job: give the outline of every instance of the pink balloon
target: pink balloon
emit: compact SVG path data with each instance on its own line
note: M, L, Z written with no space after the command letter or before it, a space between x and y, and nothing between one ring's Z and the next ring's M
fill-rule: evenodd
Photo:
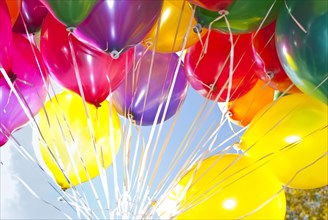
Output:
M41 35L41 52L46 64L50 71L51 76L62 86L78 94L81 94L79 88L69 43L69 38L71 38L81 82L86 101L97 106L106 99L109 94L116 89L125 78L126 72L129 71L132 65L133 50L130 50L120 56L120 58L115 60L101 51L94 48L80 41L72 35L68 36L69 34L66 30L65 26L58 22L50 13L46 18L43 25Z
M14 85L16 90L25 104L26 107L32 115L36 115L42 107L46 97L48 78L47 73L40 54L36 48L34 48L36 54L34 55L29 41L23 37L17 34L13 34L12 56L13 54L12 71L8 75ZM7 141L12 132L23 126L29 120L15 95L11 90L7 82L4 77L0 77L0 115L1 113L0 122L0 146L3 146ZM40 65L40 69L37 63L36 58Z
M2 66L6 71L6 72L10 71L12 59L11 57L12 50L11 52L12 42L12 37L11 22L9 12L6 3L6 1L1 0L0 3L0 66Z

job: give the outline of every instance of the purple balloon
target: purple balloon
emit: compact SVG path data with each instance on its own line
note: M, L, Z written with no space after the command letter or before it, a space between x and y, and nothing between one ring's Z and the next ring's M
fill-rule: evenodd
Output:
M37 114L42 107L46 96L47 86L43 83L42 75L48 84L48 78L39 52L35 47L36 58L33 53L29 41L17 34L13 34L13 45L12 49L13 54L12 71L8 75L13 83L22 100L27 104L28 108L33 115ZM7 141L12 132L19 128L29 121L29 120L15 95L10 88L4 77L0 77L0 82L0 146L3 146ZM37 58L41 66L42 74L40 71L36 61Z
M12 58L12 47L12 39L11 22L9 12L5 1L0 0L0 66L1 66L7 71L9 71L11 67ZM3 75L0 75L0 79L1 77Z
M38 0L22 0L21 11L20 9L21 16L18 17L13 28L13 31L19 33L26 34L26 32L23 21L24 20L25 23L27 27L28 32L30 33L34 33L40 30L41 27L44 19L48 12L47 8ZM22 19L23 16L23 20Z
M135 52L136 56L136 63L139 63L135 70L130 70L124 83L121 84L114 92L112 96L113 103L115 107L120 114L133 119L138 125L152 125L155 119L156 114L161 103L163 103L157 123L160 123L162 118L169 93L170 88L173 82L174 76L177 66L179 57L175 54L166 54L156 53L153 62L152 59L152 51L148 50L145 54L145 48L139 45L138 45ZM184 70L183 64L181 63L175 83L172 94L164 120L168 119L174 115L182 104L186 96L188 84ZM152 71L149 80L149 71L152 63Z
M110 53L115 57L119 54L118 52L124 51L129 47L133 46L141 42L149 31L150 31L160 14L163 2L163 0L153 0L149 1L139 0L120 0L116 1L112 0L105 1L103 0L98 2L89 15L77 28L74 32L77 37L87 42L108 53Z

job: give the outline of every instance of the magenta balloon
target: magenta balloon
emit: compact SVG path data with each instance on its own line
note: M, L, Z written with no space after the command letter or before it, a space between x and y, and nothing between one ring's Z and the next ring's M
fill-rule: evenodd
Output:
M36 48L35 49L36 56L34 56L30 43L23 37L17 34L13 34L13 40L12 53L13 57L12 68L12 72L8 74L14 85L22 100L26 103L27 107L32 114L36 115L42 107L46 97L48 78L41 56ZM0 122L0 146L3 146L7 141L11 133L22 126L29 121L29 120L15 95L10 88L4 77L0 78L0 115L1 113ZM40 69L37 63L36 58L40 65ZM43 83L45 79L46 85Z
M2 66L6 71L6 72L10 71L11 67L12 57L11 59L12 47L12 39L11 22L9 12L6 3L6 1L1 0L0 3L0 66ZM0 79L1 77L3 75L0 75Z
M131 70L128 74L125 81L113 94L112 99L115 107L121 115L130 117L140 125L152 125L159 107L162 102L164 103L161 110L157 123L160 123L163 116L164 110L171 85L173 81L175 72L178 62L178 56L175 54L166 54L156 53L152 64L152 52L148 50L145 54L145 48L140 45L136 47L136 62L139 66L135 71ZM181 62L173 91L164 120L168 119L174 115L182 104L185 98L187 90L187 81L183 65ZM149 80L149 73L151 65L152 65L152 71Z
M30 33L34 33L40 30L44 19L48 12L47 8L38 0L22 0L20 14L21 12L21 16L18 17L13 28L13 31L19 33L26 34L26 32L23 21L24 20L25 23L27 27L28 32ZM23 20L22 19L23 16Z
M80 38L92 44L98 48L108 53L124 50L141 42L146 35L150 30L156 21L160 14L163 2L162 0L154 0L150 1L138 0L121 0L117 1L99 1L93 9L90 14L81 24L77 26L77 30L75 30L75 34Z
M78 70L81 78L81 82L86 101L97 106L106 99L109 94L116 89L125 78L127 72L131 68L133 59L133 50L129 50L118 59L114 60L109 56L76 39L72 34L71 36L72 44L74 48ZM50 14L46 18L41 31L41 52L46 64L50 71L51 76L62 86L80 95L80 92L75 71L69 43L69 34L66 30L65 26L59 22Z

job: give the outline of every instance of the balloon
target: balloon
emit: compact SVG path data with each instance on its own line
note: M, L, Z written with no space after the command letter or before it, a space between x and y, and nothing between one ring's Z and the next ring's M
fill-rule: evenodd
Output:
M74 28L79 24L86 19L86 18L90 13L97 1L98 0L64 0L66 1L60 0L41 0L41 1L47 8L51 14L68 28Z
M185 2L180 0L176 1L169 0L165 0L163 6L160 19L153 27L150 31L145 38L145 44L151 43L151 49L155 49L156 52L170 53L180 51L183 49L183 45L185 36L188 30L189 24L193 16L193 11L191 7ZM184 50L199 41L199 37L197 33L192 29L196 26L197 22L193 19L189 33L187 37L186 46L185 45ZM204 30L200 33L200 36L204 36L204 34L208 31ZM160 20L160 24L158 33L157 35L158 23Z
M99 169L106 168L112 163L113 158L119 149L121 136L120 123L116 110L110 105L108 101L103 102L99 108L89 104L87 106L92 124L95 147L93 144L93 139L90 133L88 125L83 101L80 97L73 93L67 92L63 92L46 103L45 110L40 111L38 124L44 140L39 140L39 147L41 155L46 165L51 172L56 181L61 187L64 190L93 178L99 175Z
M276 41L278 54L283 67L290 78L293 82L302 92L315 97L327 104L328 102L328 67L327 63L328 51L328 45L327 41L328 35L328 28L327 24L328 16L328 12L327 3L324 1L298 1L288 1L286 2L288 9L284 8L279 15L276 28ZM295 18L304 30L294 21Z
M328 140L328 131L327 127L328 115L327 116L328 109L326 105L304 94L290 94L279 99L275 104L264 109L258 113L251 123L250 126L241 138L241 149L245 150L249 156L259 159L268 156L264 160L268 162L267 167L271 168L283 184L293 188L310 189L324 186L328 184L328 158L327 154ZM322 159L318 159L323 155ZM295 176L295 179L291 179Z
M283 189L279 181L271 171L260 166L262 165L251 158L237 154L226 154L222 155L215 155L204 160L200 163L195 164L184 177L180 180L167 197L160 208L167 212L175 214L174 212L178 211L177 219L284 219L286 210L286 201ZM165 216L166 220L174 216ZM162 212L162 217L166 213Z
M6 3L7 3L8 8L11 20L11 25L14 26L15 22L19 16L21 5L21 0L5 0L5 2L2 0L0 1Z
M160 123L163 116L171 85L172 85L178 61L178 56L175 54L167 54L155 53L154 60L152 61L152 51L145 51L144 47L140 45L136 47L136 62L140 62L140 63L136 71L130 70L127 76L127 78L113 94L112 99L114 105L120 114L133 119L138 125L152 125L155 119L158 109L162 103L161 111L158 118L157 123ZM185 98L187 90L187 81L184 71L183 64L177 69L178 73L172 94L164 120L168 119L174 115L182 104ZM149 72L152 65L152 73Z
M4 1L0 1L0 18L1 22L0 29L0 67L4 68L6 72L10 71L11 67L12 59L12 36L11 25L10 21L9 12L5 2ZM0 79L3 76L1 75Z
M150 31L160 14L163 2L162 0L151 1L137 0L129 1L131 0L121 0L119 1L99 1L87 19L79 25L76 31L77 36L94 45L98 48L108 53L112 53L112 57L117 57L122 51L141 42L148 32Z
M276 50L275 37L275 30L276 22L273 23L262 29L257 33L253 33L253 45L256 51L259 55L263 62L265 66L265 72L258 72L262 74L259 75L260 79L268 83L273 88L282 92L286 91L288 89L288 93L300 93L299 89L294 85L293 87L292 84L293 84L285 72L281 64Z
M228 112L228 118L234 123L240 126L247 126L252 120L259 111L273 101L275 91L270 87L260 80L258 80L255 86L251 90L241 97L233 101L227 103L227 104L223 103L219 103L220 108L223 110L223 113Z
M201 7L209 10L216 11L224 10L235 1L233 0L187 0L191 3Z
M24 18L19 17L15 23L13 30L14 31L18 33L26 34L26 30L25 29L24 24L25 23L27 27L27 31L30 33L34 33L40 30L42 24L45 17L48 13L48 11L44 5L38 0L32 0L34 1L28 0L22 0L21 11L21 16Z
M114 60L109 56L81 42L72 35L71 36L72 44L74 48L74 52L76 57L77 66L81 80L83 91L86 101L97 106L106 99L108 95L118 87L125 78L126 73L132 66L133 50L130 50L125 53L118 59ZM50 71L51 76L62 86L78 94L81 94L79 88L69 43L69 34L66 30L65 27L50 15L48 15L43 25L41 36L41 49L42 55Z
M42 107L47 93L47 85L45 85L42 78L44 78L46 83L48 82L47 72L44 67L41 56L36 48L34 48L35 52L35 57L28 40L17 34L13 34L13 42L12 53L13 57L12 70L8 75L15 86L16 90L25 104L25 106L33 115L37 114ZM29 120L15 95L10 88L4 77L0 77L0 115L1 113L0 122L0 146L3 146L7 141L12 132L23 126ZM40 63L41 71L40 70L35 59Z
M231 50L230 36L213 31L210 32L209 41L206 54L202 57L203 47L201 43L199 42L190 48L185 58L185 66L188 79L194 89L204 96L214 101L220 94L218 101L224 101L227 99L229 87L228 82L229 77L230 61L229 55ZM262 63L256 62L256 58L255 53L252 49L251 44L251 35L240 35L233 37L234 45L234 70L232 78L232 84L230 96L230 100L235 99L247 93L255 84L257 80L255 73L258 71L264 71ZM203 41L204 43L208 35L208 34L203 37Z
M283 0L263 0L259 1L249 0L235 0L232 4L228 6L226 10L229 14L226 16L229 22L231 30L234 34L248 33L256 31L260 26L264 19L266 19L261 27L264 27L269 24L275 19L283 4ZM195 16L198 22L204 27L208 28L210 23L216 19L221 15L216 11L211 11L198 7L197 6ZM211 27L216 30L228 33L229 31L226 22L224 18L214 22ZM269 10L273 4L273 7L269 13Z

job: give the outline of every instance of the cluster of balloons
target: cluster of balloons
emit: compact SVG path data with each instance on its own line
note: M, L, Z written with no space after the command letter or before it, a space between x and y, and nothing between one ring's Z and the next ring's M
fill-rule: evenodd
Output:
M0 114L0 146L4 145L14 131L20 128L39 113L37 125L40 131L39 148L44 162L61 188L66 189L91 179L98 175L111 164L119 148L121 140L120 122L117 113L142 126L160 123L176 114L185 100L188 84L205 98L217 102L230 121L240 126L249 126L241 138L239 145L244 154L216 155L196 163L177 184L162 204L157 204L160 216L172 215L178 219L201 218L245 218L256 219L271 218L284 219L286 204L282 186L309 189L328 185L327 127L328 77L327 57L328 53L328 10L326 1L278 0L253 1L249 0L194 0L184 1L158 0L154 1L136 0L32 0L0 1ZM47 100L49 77L64 88L64 92ZM275 90L288 95L273 101ZM30 41L40 31L40 42ZM184 60L175 53L181 51L185 53ZM175 204L176 211L169 209L171 203Z

